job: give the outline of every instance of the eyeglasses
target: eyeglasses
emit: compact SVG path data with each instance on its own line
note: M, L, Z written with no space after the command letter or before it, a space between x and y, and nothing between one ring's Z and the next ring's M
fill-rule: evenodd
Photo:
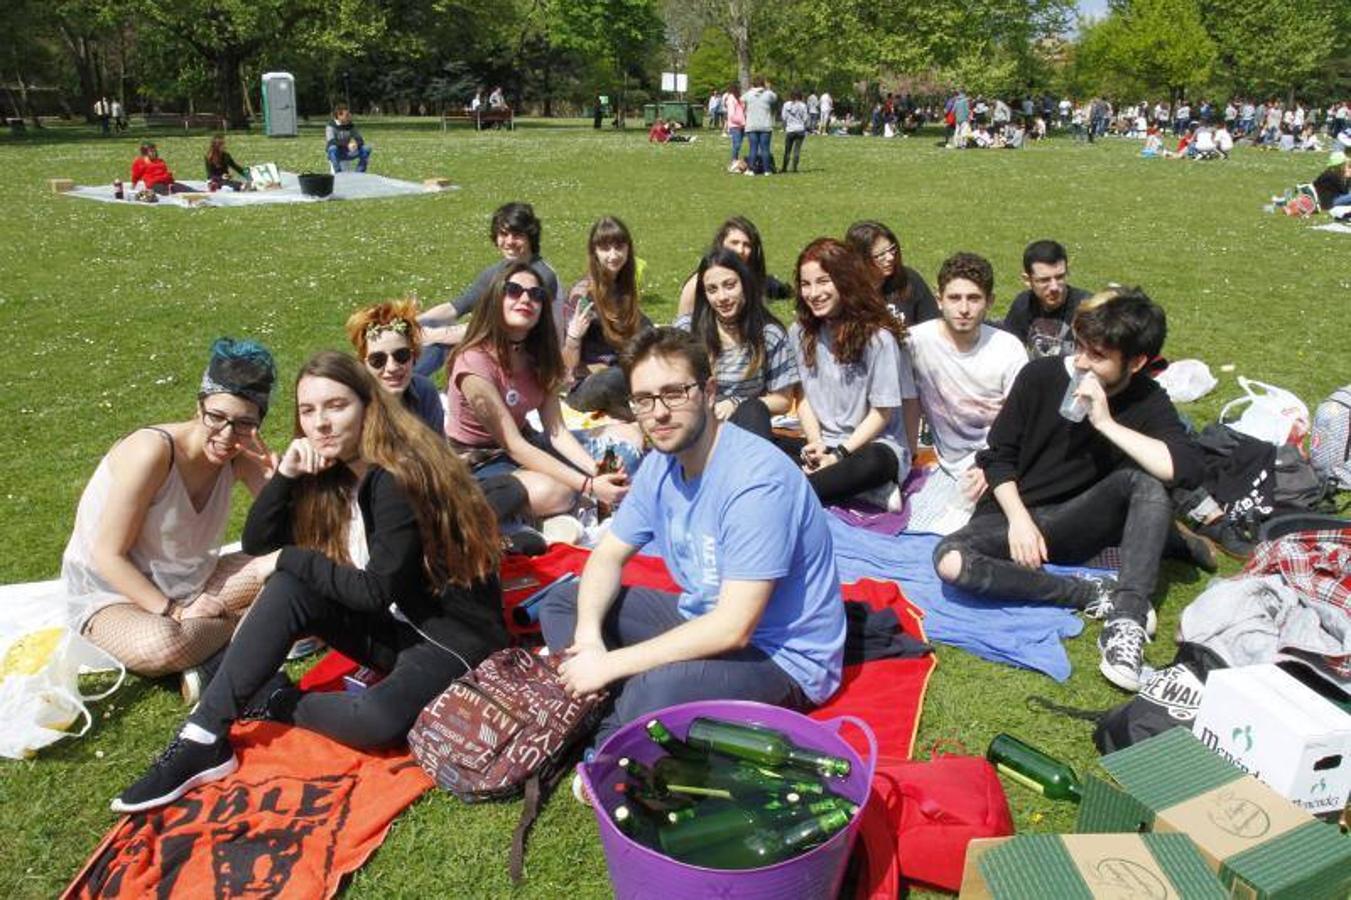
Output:
M518 283L508 281L505 286L505 293L507 297L514 300L526 295L533 303L542 304L548 300L548 294L545 289L539 286L526 287Z
M690 382L686 384L666 386L655 394L636 394L631 396L628 402L629 409L636 415L644 415L652 413L655 409L656 403L659 399L667 411L674 411L687 405L691 399L690 390L699 387L699 382Z
M388 360L392 358L397 365L405 365L412 359L412 350L408 347L402 347L391 352L375 351L367 355L366 362L369 367L376 370L383 370Z
M899 247L895 243L890 245L871 254L872 258L879 260L895 256L899 254Z
M242 417L238 418L231 418L221 413L199 404L201 415L203 422L211 432L216 433L224 431L227 427L231 428L234 434L238 436L250 436L257 432L261 423L256 420Z

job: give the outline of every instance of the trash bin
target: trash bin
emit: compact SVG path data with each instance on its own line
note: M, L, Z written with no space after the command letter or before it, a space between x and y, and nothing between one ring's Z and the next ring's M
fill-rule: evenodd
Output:
M674 121L685 127L690 127L696 124L691 111L691 103L684 101L663 101L660 105L660 116L667 121Z
M657 104L644 104L643 109L643 119L645 126L651 127L658 116L658 108Z
M290 73L280 72L272 72L262 75L262 95L264 118L264 133L270 137L297 137L298 129L294 78Z

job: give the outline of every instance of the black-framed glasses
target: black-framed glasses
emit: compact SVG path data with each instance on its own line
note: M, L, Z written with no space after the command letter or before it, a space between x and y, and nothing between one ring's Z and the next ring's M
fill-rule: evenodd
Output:
M200 411L203 422L211 432L216 433L223 431L229 426L236 436L249 436L257 433L261 423L257 420L246 417L238 417L232 418L214 410L208 408L203 404L199 404Z
M366 358L367 365L376 370L383 370L388 360L392 358L397 365L406 365L412 358L412 350L408 347L402 347L391 352L375 351L368 354Z
M539 286L527 287L518 283L508 281L505 286L505 293L507 297L514 300L526 295L533 303L542 304L548 300L548 294L545 289Z
M628 401L629 408L636 415L642 415L649 414L654 411L658 399L668 411L674 411L687 405L691 401L690 391L700 386L698 381L677 385L665 386L656 393L633 394Z
M872 258L878 260L899 255L899 246L893 243L871 254Z

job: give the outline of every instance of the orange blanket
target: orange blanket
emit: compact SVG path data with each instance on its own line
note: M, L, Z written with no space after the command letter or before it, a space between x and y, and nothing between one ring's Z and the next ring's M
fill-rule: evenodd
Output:
M326 898L335 895L344 876L360 867L383 840L394 818L434 784L406 752L370 754L350 749L311 732L270 722L236 724L229 736L240 758L240 768L231 777L200 787L174 803L157 810L126 816L115 826L63 894L63 898L170 898L266 896L276 898Z

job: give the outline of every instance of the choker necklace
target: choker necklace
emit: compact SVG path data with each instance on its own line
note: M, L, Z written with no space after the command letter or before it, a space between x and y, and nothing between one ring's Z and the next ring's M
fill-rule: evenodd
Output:
M528 339L524 338L518 341L509 341L509 344L512 349L520 350L525 348L526 340Z

